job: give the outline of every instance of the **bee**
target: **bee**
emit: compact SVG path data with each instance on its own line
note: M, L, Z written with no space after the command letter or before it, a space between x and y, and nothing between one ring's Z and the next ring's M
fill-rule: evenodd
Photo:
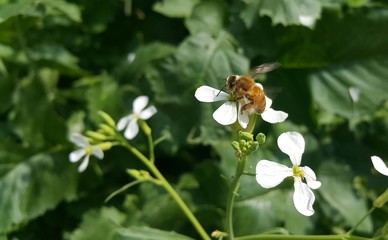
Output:
M246 111L250 114L255 113L260 114L264 112L266 105L266 100L264 91L258 86L256 84L255 80L253 79L255 75L272 71L279 67L281 63L275 62L271 63L266 63L258 66L248 75L238 76L240 75L231 75L227 77L226 82L226 86L228 90L236 100L239 100L240 104L243 104L241 108L241 113Z

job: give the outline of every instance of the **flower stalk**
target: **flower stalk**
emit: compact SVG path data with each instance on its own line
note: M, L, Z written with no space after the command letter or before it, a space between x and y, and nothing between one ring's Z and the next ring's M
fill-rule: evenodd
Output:
M246 154L242 154L239 159L235 174L232 180L227 198L226 209L226 229L230 240L234 240L233 217L233 212L234 200L238 190L240 183L240 179L244 172L245 167L247 158Z
M139 159L142 163L146 165L146 166L159 182L162 187L167 191L180 208L196 230L203 240L207 240L211 239L202 226L186 204L179 195L154 164L154 150L153 142L150 129L144 121L140 121L140 127L144 132L147 136L149 142L150 148L150 159L143 155L139 150L132 146L123 138L120 141L122 145L126 148Z

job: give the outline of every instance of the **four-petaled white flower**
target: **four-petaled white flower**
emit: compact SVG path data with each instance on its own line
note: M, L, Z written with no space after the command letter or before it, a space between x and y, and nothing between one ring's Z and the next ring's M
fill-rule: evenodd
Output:
M148 97L146 96L139 96L134 100L133 105L133 113L130 114L120 119L117 124L117 129L120 131L126 128L124 135L127 139L131 140L132 139L137 135L139 131L139 127L137 122L139 119L146 120L153 116L157 111L155 107L151 106L145 109L149 101Z
M247 112L241 113L241 108L244 103L240 102L245 100L243 99L239 102L233 99L231 95L223 91L207 86L201 86L195 91L195 96L199 101L204 102L208 102L225 101L213 114L213 118L222 125L229 125L235 123L237 120L241 127L245 129L248 125L249 121L249 117ZM266 106L264 111L261 115L262 119L267 122L272 123L276 123L283 122L288 116L288 114L282 111L277 111L271 108L272 100L265 95L266 101ZM255 84L263 90L262 84L257 83Z
M71 142L72 142L79 147L81 148L79 149L74 151L69 154L69 158L71 162L75 162L79 161L82 157L84 157L82 162L79 166L77 171L82 172L87 168L89 161L90 155L93 155L100 159L104 158L104 154L103 152L98 146L90 145L86 138L82 135L78 133L73 133L70 137Z
M388 168L385 164L384 162L380 157L376 156L372 156L371 158L374 168L380 173L384 175L388 176Z
M314 215L313 204L315 200L315 196L311 189L318 189L322 184L316 180L316 176L313 170L307 166L301 167L300 166L302 155L304 151L305 143L303 136L299 133L295 132L285 132L279 136L277 141L280 150L289 156L293 165L292 169L284 165L266 160L262 160L257 163L256 170L256 181L264 188L271 188L276 186L282 182L287 177L294 177L294 188L293 201L296 208L300 213L306 216ZM303 182L304 179L306 183Z

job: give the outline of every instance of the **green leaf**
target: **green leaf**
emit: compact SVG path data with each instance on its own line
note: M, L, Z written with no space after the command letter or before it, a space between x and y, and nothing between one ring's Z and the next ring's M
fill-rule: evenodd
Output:
M122 69L120 68L126 76L129 76L135 80L138 80L143 74L147 74L150 70L150 68L153 68L153 64L168 57L172 55L176 52L176 47L171 45L159 42L154 42L137 48L135 52L129 54L128 59L123 66ZM134 82L130 82L134 84L137 82L133 81Z
M354 226L368 211L366 202L359 197L355 195L352 185L352 173L347 166L331 161L324 161L318 172L319 180L323 183L319 191L323 198L329 205L329 206L337 211L340 215L340 219L337 218L337 222L346 224L348 226ZM370 233L373 229L371 216L369 215L356 229L359 231ZM327 213L331 219L336 219L335 215L331 209L327 209Z
M41 1L33 0L25 0L21 1L5 4L0 4L0 23L5 21L9 18L21 15L21 16L40 17L44 16L45 13L48 13L52 15L59 15L54 13L58 11L61 15L65 15L70 19L76 22L81 22L81 15L79 7L77 5L61 0L39 0ZM44 9L46 7L49 9Z
M312 97L325 111L339 115L348 119L359 120L367 115L371 115L379 106L383 100L388 99L388 84L386 84L386 78L388 71L386 67L388 63L388 58L376 58L362 62L358 62L348 65L337 65L314 73L310 75L309 80L311 84ZM350 87L358 88L360 92L359 101L353 102L350 97L349 92Z
M53 91L49 89L45 89L44 80L41 76L31 76L21 80L15 90L14 93L12 102L14 107L10 115L10 121L13 125L14 130L17 134L25 146L36 148L42 147L46 144L46 146L54 145L63 142L66 136L65 132L66 132L64 120L59 116L55 109L52 99L54 95L50 95ZM55 81L55 79L51 79L50 81Z
M81 12L80 8L76 4L62 0L40 0L40 2L44 4L44 5L57 11L66 16L73 21L76 22L80 23L82 21L81 16Z
M241 11L240 16L243 20L248 28L252 26L257 14L260 16L266 16L270 17L274 25L281 24L285 26L294 25L302 25L307 27L312 28L316 21L320 16L321 6L319 1L303 0L296 0L292 1L282 0L243 0L246 4L245 10Z
M343 13L342 11L338 10L327 9L322 12L322 18L317 24L314 31L297 27L289 28L282 32L278 41L283 52L280 61L285 68L300 68L325 67L332 64L341 64L367 60L379 56L383 57L388 55L388 49L385 44L388 40L388 35L381 32L380 29L384 29L388 23L388 10L377 8L366 11L363 9L354 9L351 11ZM332 36L333 32L335 32L335 37Z
M206 32L213 35L217 35L221 31L223 30L223 24L225 17L227 13L227 9L224 1L214 0L210 1L203 1L194 7L192 14L190 18L186 19L185 24L192 35L193 34L202 32Z
M160 230L158 229L146 227L130 227L130 228L118 230L111 239L114 240L192 240L192 238L173 232Z
M34 5L34 1L32 0L25 0L27 1L14 2L6 4L0 4L0 23L1 23L12 17L18 16L21 15L25 16L38 17L42 16L43 13Z
M0 179L0 211L2 215L2 221L0 221L0 232L4 233L9 231L19 224L26 222L41 215L47 211L54 208L63 200L69 201L74 200L76 196L77 180L75 169L69 170L70 165L64 156L39 154L32 157L17 165Z
M87 84L88 88L86 92L86 99L88 104L88 108L92 118L94 122L99 123L101 122L101 118L98 114L98 111L102 110L103 111L110 114L112 113L114 117L119 111L120 107L120 103L122 96L122 92L119 88L117 82L111 76L104 74L102 75L87 77L80 80L80 84L82 82ZM81 92L84 89L80 88Z
M82 75L86 73L77 65L78 58L76 57L62 46L56 45L45 44L37 47L30 51L29 56L31 60L39 62L44 65L51 67L54 67L59 70L63 73L66 73L72 75Z
M200 0L162 0L164 1L160 1L156 2L153 6L153 10L168 17L184 18L190 16L193 8L199 1Z
M90 239L101 240L115 239L111 236L113 236L117 230L121 228L121 225L125 219L125 214L119 211L113 207L102 207L102 209L92 210L84 214L82 222L80 225L69 237L70 240L86 240Z

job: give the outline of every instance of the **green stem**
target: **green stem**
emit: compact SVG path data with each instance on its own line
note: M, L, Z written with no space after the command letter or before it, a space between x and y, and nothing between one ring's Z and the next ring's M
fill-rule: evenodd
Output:
M348 236L347 234L339 235L285 235L265 234L260 234L256 235L253 235L241 237L236 238L236 240L259 240L263 239L280 240L331 240L370 240L373 238L367 238L355 236Z
M210 237L203 228L202 226L182 199L181 198L175 190L164 177L153 163L148 159L140 152L135 148L130 145L125 141L122 141L123 145L131 152L143 162L157 179L160 180L161 184L174 200L178 205L192 224L197 231L201 238L205 240L210 240L211 238Z
M242 175L244 172L247 157L244 155L242 156L241 156L238 162L238 166L237 166L235 175L232 180L229 191L227 199L226 208L226 229L230 240L234 240L233 219L233 211L234 199L240 184L239 180Z
M147 137L149 146L149 160L153 163L155 159L154 154L154 145L151 132L151 128L149 127L145 121L139 121L139 123L143 131Z

